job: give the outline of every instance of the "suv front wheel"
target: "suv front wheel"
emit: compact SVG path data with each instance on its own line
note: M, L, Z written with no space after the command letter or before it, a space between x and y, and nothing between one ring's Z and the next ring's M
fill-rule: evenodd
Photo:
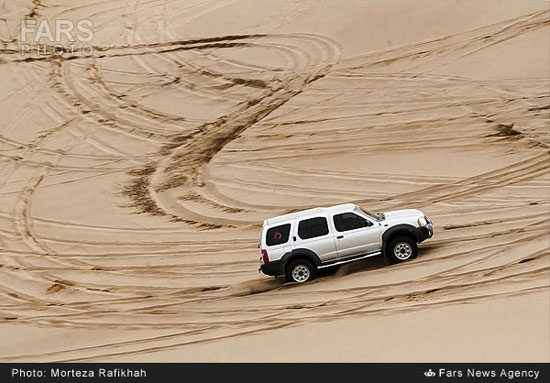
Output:
M416 258L418 251L418 247L416 242L408 237L404 236L402 237L397 237L391 240L387 249L386 253L390 261L394 263L398 263L406 261L411 259Z
M303 283L315 279L316 273L316 267L310 262L306 260L302 259L297 259L299 260L291 261L286 268L286 275L287 281L291 281L299 283Z

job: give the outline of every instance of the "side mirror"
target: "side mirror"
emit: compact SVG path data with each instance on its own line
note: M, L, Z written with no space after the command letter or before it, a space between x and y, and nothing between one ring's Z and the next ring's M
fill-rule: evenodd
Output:
M365 218L366 226L371 226L374 224L372 222L366 219Z

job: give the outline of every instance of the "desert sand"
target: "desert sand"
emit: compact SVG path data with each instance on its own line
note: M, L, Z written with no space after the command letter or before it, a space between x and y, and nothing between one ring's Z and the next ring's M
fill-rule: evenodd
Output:
M0 362L101 361L255 361L454 362L550 361L550 157L550 2L531 0L379 0L256 0L107 0L0 0ZM352 201L375 212L418 207L435 222L435 237L421 244L417 260L390 266L379 256L333 270L304 285L287 284L258 273L258 244L262 220L291 211ZM24 19L93 21L93 53L57 54L21 53L20 21Z

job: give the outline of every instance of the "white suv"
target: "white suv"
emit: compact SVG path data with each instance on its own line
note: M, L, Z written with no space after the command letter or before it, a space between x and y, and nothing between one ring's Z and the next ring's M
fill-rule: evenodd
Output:
M271 218L263 222L260 250L260 269L264 274L274 276L286 276L287 280L301 283L315 278L317 270L378 255L383 253L394 263L402 262L416 257L418 250L417 244L433 236L433 222L419 210L400 210L377 214L366 211L353 204L344 204L325 208L317 208Z

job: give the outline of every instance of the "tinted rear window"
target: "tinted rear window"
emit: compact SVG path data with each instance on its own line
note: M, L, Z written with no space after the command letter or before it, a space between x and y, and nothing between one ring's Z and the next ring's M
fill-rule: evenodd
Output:
M359 216L353 213L345 213L339 214L334 216L333 218L336 230L340 232L351 230L368 226L368 223L365 218Z
M266 237L266 242L267 246L272 246L282 244L288 242L291 224L285 224L279 226L273 227L267 230Z
M307 219L300 222L298 228L298 233L299 237L303 239L307 239L322 236L328 234L329 230L326 218L322 217L314 217L316 218Z

